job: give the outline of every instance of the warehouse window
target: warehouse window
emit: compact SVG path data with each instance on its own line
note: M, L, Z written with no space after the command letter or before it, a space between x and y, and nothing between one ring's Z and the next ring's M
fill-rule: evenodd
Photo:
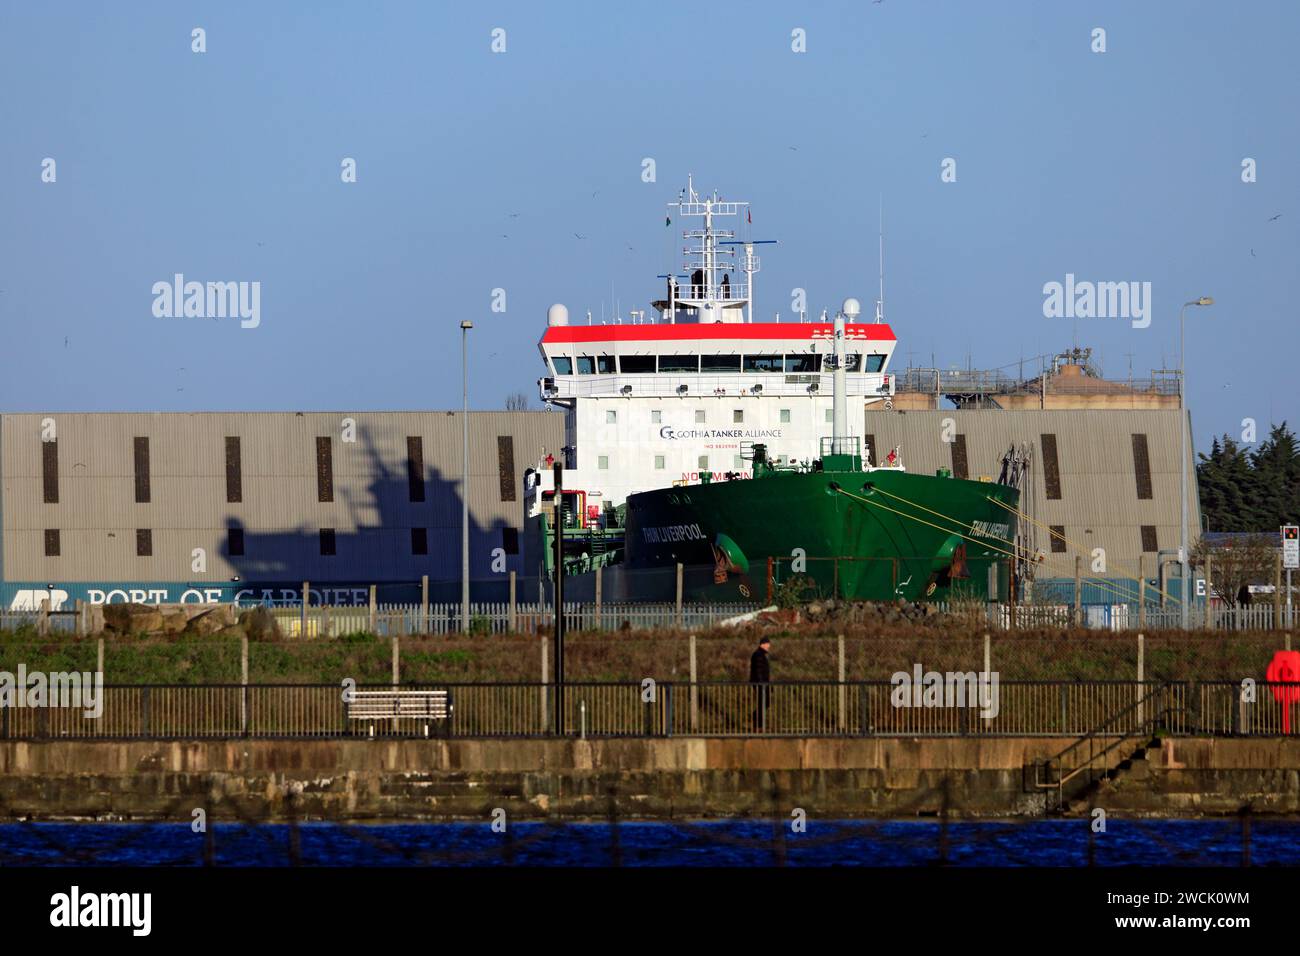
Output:
M422 445L422 438L418 436L408 436L406 440L407 446L408 496L409 502L425 502L425 490Z
M242 474L241 441L238 436L226 436L225 441L225 458L226 502L231 503L237 503L242 502Z
M427 528L419 527L421 528L411 528L411 553L414 555L427 555L428 551Z
M245 552L244 547L244 529L232 527L227 530L227 552L228 556L243 556Z
M617 424L617 410L606 410L606 424Z
M651 420L652 424L660 424L662 421L662 414L660 410L651 410Z
M827 408L825 411L825 421L829 423L833 422L833 408Z
M516 501L515 484L515 468L513 448L513 436L498 436L497 441L500 500L504 502L512 502Z
M661 455L656 455L654 458L654 469L661 470L665 468L665 456Z
M318 492L318 502L333 502L332 465L332 442L330 437L323 436L316 439L316 457Z
M869 462L878 464L881 457L876 454L876 440L874 434L866 434L864 437L865 444L864 453Z
M517 555L519 552L519 534L518 529L511 527L502 527L502 547L507 555Z
M607 470L609 467L609 457L603 455L598 457L598 470Z
M135 502L140 503L148 503L151 497L150 478L149 437L134 437L133 442L135 490Z
M1132 446L1138 499L1143 500L1153 499L1153 493L1149 452L1147 435L1134 433L1132 437Z
M744 413L742 409L733 410L733 423L744 423Z
M60 556L60 531L57 529L46 529L44 532L44 552L46 557L55 557Z
M58 470L57 439L43 442L42 449L43 495L44 503L58 503L59 499Z
M335 528L322 528L319 532L319 538L320 554L323 556L334 556L336 552Z
M1051 551L1054 553L1066 553L1065 529L1063 525L1050 525Z
M1150 553L1158 552L1158 543L1156 526L1150 525L1142 525L1141 529L1142 551Z
M695 410L695 422L698 424L702 424L706 423L706 411L702 409Z
M952 468L954 477L965 480L969 477L967 456L966 437L963 433L958 433L951 445Z
M707 455L700 455L697 460L698 469L701 471L707 471L709 467L709 460Z
M1058 500L1062 498L1056 434L1040 434L1044 464L1045 495L1048 500Z
M780 423L790 423L791 419L791 414L790 409L780 409L779 418Z
M136 534L136 555L142 557L151 557L153 552L152 545L152 534L151 529L137 529Z

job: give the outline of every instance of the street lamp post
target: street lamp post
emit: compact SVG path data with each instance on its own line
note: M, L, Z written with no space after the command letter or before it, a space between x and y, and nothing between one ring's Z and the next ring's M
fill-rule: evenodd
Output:
M468 507L469 487L469 472L468 453L469 449L468 424L467 334L474 324L470 321L464 320L459 324L462 331L462 360L463 404L462 425L463 437L462 460L462 551L461 626L462 634L468 634L470 618L469 607L469 511Z
M1181 450L1180 489L1181 505L1180 592L1180 621L1182 629L1186 630L1189 626L1190 582L1189 563L1188 490L1187 484L1189 449L1188 433L1190 426L1187 413L1185 397L1185 365L1184 352L1185 330L1185 309L1190 306L1208 306L1214 304L1211 297L1204 296L1195 300L1185 303L1180 311L1179 398ZM1206 580L1206 601L1210 601L1210 581Z

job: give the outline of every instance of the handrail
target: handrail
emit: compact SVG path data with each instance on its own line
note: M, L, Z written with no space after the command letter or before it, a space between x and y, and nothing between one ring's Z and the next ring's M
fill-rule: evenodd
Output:
M1141 715L1147 702L1169 691L1175 684L1167 681L1158 683L1150 690L1126 707L1116 712L1073 742L1057 754L1036 765L1035 786L1041 789L1056 787L1058 794L1058 806L1064 806L1064 788L1066 783L1085 771L1090 771L1098 759L1103 758L1132 738L1151 732L1156 725L1174 709L1168 706L1154 710L1149 716L1141 717L1134 728L1119 735L1103 733L1111 726L1136 710ZM1064 772L1065 758L1073 752L1082 748L1085 743L1089 746L1089 758L1068 773ZM1058 764L1057 780L1044 780L1038 770L1049 771L1053 764ZM1111 741L1098 752L1092 749L1103 735Z

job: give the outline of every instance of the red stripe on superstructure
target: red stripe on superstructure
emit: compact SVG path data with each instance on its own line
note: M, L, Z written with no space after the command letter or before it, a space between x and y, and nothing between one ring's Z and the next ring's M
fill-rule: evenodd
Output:
M685 324L549 326L543 336L541 344L558 344L600 342L696 341L701 340L734 341L786 339L830 339L834 326L829 323L792 323L733 323ZM881 323L857 323L846 326L850 341L897 341L889 325Z

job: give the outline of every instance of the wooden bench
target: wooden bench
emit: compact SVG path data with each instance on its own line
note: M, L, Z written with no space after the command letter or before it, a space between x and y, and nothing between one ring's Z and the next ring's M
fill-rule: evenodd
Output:
M369 734L372 738L375 734L374 721L389 719L397 720L412 719L425 721L424 735L429 736L429 721L447 721L452 714L453 706L449 690L355 690L346 706L346 715L349 720L370 720Z

